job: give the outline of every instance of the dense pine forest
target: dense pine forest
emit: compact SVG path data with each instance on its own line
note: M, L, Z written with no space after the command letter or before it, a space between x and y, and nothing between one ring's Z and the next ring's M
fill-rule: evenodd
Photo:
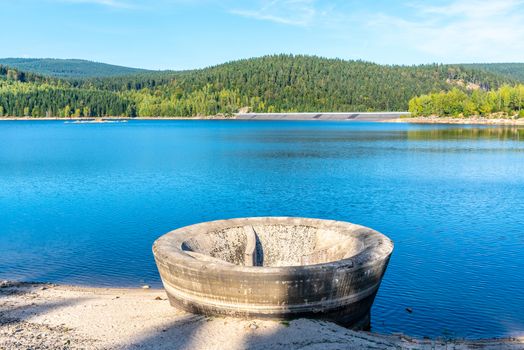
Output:
M509 78L517 80L524 83L524 63L488 63L484 64L467 64L463 66L475 69L479 69L505 76Z
M21 71L56 77L67 78L107 77L129 75L141 73L154 72L143 69L131 68L77 59L58 59L46 58L42 59L28 58L5 58L0 60L0 65L7 66Z
M114 116L127 116L132 117L136 116L134 102L130 98L118 93L96 89L80 88L72 87L70 83L55 79L22 72L0 66L0 116L15 116L20 117L24 116L39 117L91 117Z
M70 60L64 63L64 70L75 70L78 74L65 74L54 66L50 71L49 61L41 62L42 69L38 71L39 63L32 60L33 73L6 66L0 66L0 116L64 117L141 116L165 116L230 115L241 110L260 112L372 111L402 111L410 108L417 114L422 115L431 108L418 106L414 96L424 95L433 96L460 94L467 97L475 95L491 96L488 91L506 88L518 84L518 78L465 65L440 65L398 66L382 65L361 61L349 61L308 56L274 55L259 58L240 60L203 69L187 71L134 71L130 74L122 73L122 67L93 63L87 64L85 73L81 73L81 60ZM477 106L475 110L480 113L485 110ZM111 73L112 66L116 71Z

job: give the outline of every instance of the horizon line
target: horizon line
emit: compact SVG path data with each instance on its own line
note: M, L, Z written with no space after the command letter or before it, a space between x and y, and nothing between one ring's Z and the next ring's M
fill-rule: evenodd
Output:
M157 69L123 65L118 63L112 63L84 58L72 57L65 58L53 57L0 57L0 60L20 59L21 60L53 60L62 61L73 60L99 64L116 66L122 68L127 68L155 72L175 72L197 70L210 68L233 62L277 56L310 57L331 60L339 60L347 62L362 62L374 64L382 66L396 66L407 67L431 65L460 65L483 64L524 64L524 62L509 61L487 62L466 62L450 63L434 62L405 64L383 63L362 59L350 58L331 57L316 55L286 53L280 53L276 54L267 54L259 56L253 56L245 58L240 58L224 61L210 65L184 69L168 68L163 68Z

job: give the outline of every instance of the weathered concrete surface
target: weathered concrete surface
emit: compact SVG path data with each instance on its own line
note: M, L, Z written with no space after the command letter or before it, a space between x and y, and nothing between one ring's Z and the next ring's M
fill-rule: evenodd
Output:
M215 221L185 227L171 232L158 239L152 248L162 280L172 305L194 313L255 318L289 319L300 317L310 317L323 318L356 328L365 328L369 323L369 312L393 249L393 244L387 237L366 227L338 221L298 218L267 217Z
M395 120L403 116L409 115L409 112L319 112L317 113L242 113L236 114L236 119L247 120L333 120L378 121Z

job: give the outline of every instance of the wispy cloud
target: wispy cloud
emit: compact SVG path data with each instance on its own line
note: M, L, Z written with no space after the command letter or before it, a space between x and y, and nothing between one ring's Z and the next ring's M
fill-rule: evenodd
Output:
M500 0L496 1L470 0L456 0L444 5L438 6L423 4L411 4L412 7L419 9L422 13L452 16L456 15L461 16L481 18L490 17L499 14L505 14L524 2L520 0Z
M298 26L307 26L312 24L318 12L315 5L316 1L314 0L263 0L257 4L254 8L246 9L240 9L238 8L228 11L233 14L255 19L269 21L282 24Z
M412 3L408 5L413 11L409 18L384 14L380 14L369 20L368 24L377 28L382 28L392 35L402 38L414 48L440 59L451 60L521 60L524 55L524 0L500 0L494 1L472 0L454 0L440 6Z

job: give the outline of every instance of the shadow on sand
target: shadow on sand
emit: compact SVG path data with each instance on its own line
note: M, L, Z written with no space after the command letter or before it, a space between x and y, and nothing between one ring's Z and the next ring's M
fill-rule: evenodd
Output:
M476 349L493 350L497 349L514 350L524 348L524 339L500 340L460 341L420 340L398 335L381 335L360 331L353 331L327 321L307 319L299 319L287 322L256 320L245 320L226 318L211 318L188 314L165 326L161 331L149 331L131 344L125 345L126 349L251 349L259 350L264 349L320 349L332 350L337 349L433 349Z

